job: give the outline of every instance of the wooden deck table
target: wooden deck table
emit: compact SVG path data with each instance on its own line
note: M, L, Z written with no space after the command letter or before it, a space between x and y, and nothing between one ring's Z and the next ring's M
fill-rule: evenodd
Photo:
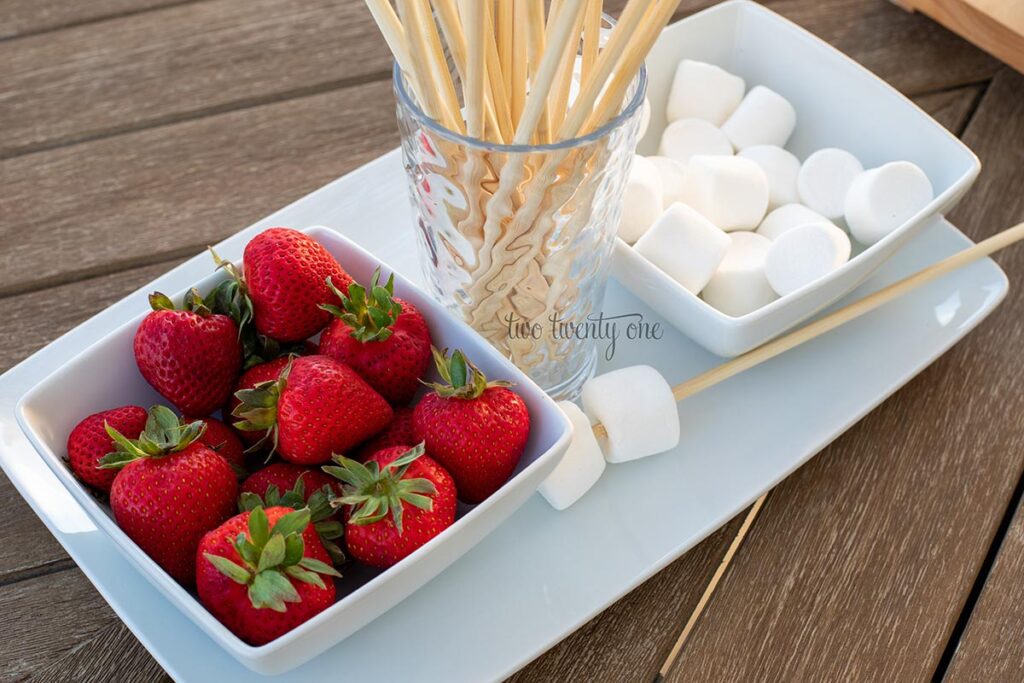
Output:
M5 370L99 310L212 243L398 145L387 50L361 1L350 0L0 0L0 371ZM1001 681L1024 681L1024 299L1016 288L1024 279L1024 248L998 256L1015 285L1004 304L973 333L774 491L668 677L672 681ZM906 13L885 0L769 0L768 5L834 44L911 97L975 150L985 164L980 180L949 218L975 240L1024 219L1024 78L923 16ZM0 681L152 681L166 677L0 474ZM516 675L515 681L649 681L658 670L740 523L735 520ZM685 0L680 15L712 3Z

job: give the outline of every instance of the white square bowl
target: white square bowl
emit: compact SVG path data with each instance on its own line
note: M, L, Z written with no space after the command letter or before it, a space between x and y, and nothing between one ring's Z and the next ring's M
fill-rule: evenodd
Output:
M762 84L787 97L797 111L797 127L787 147L802 160L819 148L838 147L852 151L868 169L893 160L911 160L926 172L935 190L934 201L881 241L855 255L847 264L825 277L742 317L727 316L691 293L621 240L616 242L611 272L622 284L697 343L720 356L734 357L762 344L803 321L857 287L934 216L948 211L974 182L980 170L980 162L967 146L896 90L845 55L802 28L758 4L744 0L732 0L690 16L666 28L648 57L648 94L652 110L650 126L637 152L656 155L665 120L666 101L677 63L686 58L713 63L744 78L748 88Z
M299 665L347 637L417 590L475 545L525 502L556 465L570 442L572 426L561 410L544 392L467 325L453 317L430 296L396 272L395 292L418 307L428 322L435 346L463 349L490 378L511 380L527 405L531 418L531 431L526 450L512 478L487 500L471 508L460 505L460 515L453 525L393 567L383 572L349 565L338 587L339 599L333 606L290 632L258 648L243 642L212 616L191 593L176 582L118 528L108 507L100 503L72 474L63 458L67 436L78 421L88 414L126 404L150 405L165 402L145 381L136 368L132 347L135 330L148 311L142 311L131 322L114 330L30 389L17 405L16 415L20 426L60 481L139 571L202 630L246 666L261 674L277 674ZM378 265L387 273L392 271L356 244L326 227L312 227L305 231L326 247L358 282L367 282ZM195 284L203 294L226 276L221 270Z

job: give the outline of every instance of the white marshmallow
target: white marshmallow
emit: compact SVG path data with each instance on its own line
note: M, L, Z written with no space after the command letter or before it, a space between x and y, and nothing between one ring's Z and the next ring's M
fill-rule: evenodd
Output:
M661 214L663 189L660 175L656 167L645 157L634 155L629 177L625 186L621 219L618 229L618 236L631 245L644 234Z
M682 201L682 192L685 180L686 165L672 158L661 156L646 157L658 170L661 176L663 192L663 207L667 207L675 202Z
M581 400L584 412L593 421L602 423L609 436L601 442L605 458L610 463L626 462L670 450L678 444L680 436L680 423L677 405L668 382L658 371L646 364L622 368L593 378L583 386Z
M801 203L833 221L843 218L846 195L852 182L863 170L861 163L855 156L844 150L836 148L825 148L812 153L803 163L797 176L797 188Z
M827 221L802 225L786 232L773 241L765 259L765 275L772 288L781 296L794 292L830 273L846 263L850 256L851 244L847 233Z
M695 155L722 155L729 156L733 154L732 146L722 131L709 122L695 118L686 118L672 122L664 129L658 153L685 163Z
M773 242L752 232L736 232L730 234L731 242L725 257L716 272L702 292L702 296L707 303L729 316L738 317L748 314L775 300L777 296L765 276L765 259Z
M695 295L699 294L711 278L724 258L730 244L729 236L692 208L682 203L671 204L652 227L636 244L635 250Z
M666 112L667 120L670 122L685 118L698 118L703 119L717 126L721 126L741 102L745 89L745 84L743 79L724 70L717 66L698 61L685 59L678 64L669 94Z
M831 223L827 218L801 204L791 203L779 207L771 211L763 220L756 230L757 234L761 235L771 240L775 240L785 232L801 225L820 222Z
M564 510L582 497L600 478L606 467L606 462L600 446L592 430L591 422L576 404L566 401L557 403L573 424L573 433L571 443L559 463L552 472L541 484L538 489L541 494L550 505L557 510Z
M782 96L766 87L758 85L749 91L737 108L722 126L722 130L737 150L759 145L785 146L796 125L796 112L792 105Z
M637 136L638 141L645 136L649 126L651 115L651 105L649 100L646 96L641 106L641 110L639 114L640 118L639 128Z
M790 152L777 146L771 145L757 145L740 150L739 156L750 159L759 165L766 174L769 185L769 211L783 205L799 202L796 185L796 181L800 166L800 162L797 157Z
M769 201L769 187L766 175L755 162L742 157L708 156L699 155L691 158L687 168L682 195L683 201L698 211L721 229L726 231L754 229L764 217Z
M866 171L857 177L851 185L845 201L844 214L851 233L858 242L867 245L874 244L900 226L930 202L934 196L932 185L923 170L911 162L899 161L889 163L877 168Z

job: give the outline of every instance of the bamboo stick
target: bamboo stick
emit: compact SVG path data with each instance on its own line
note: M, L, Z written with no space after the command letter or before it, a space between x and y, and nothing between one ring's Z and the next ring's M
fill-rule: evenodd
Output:
M526 4L525 0L519 0L513 4L512 51L510 67L510 100L513 125L518 128L527 96L527 80L528 64L527 27L528 21Z
M603 6L603 0L588 0L584 19L581 73L581 83L589 80L593 71L598 55L602 22Z
M486 25L483 5L477 0L470 0L462 4L465 14L465 27L470 37L468 48L465 82L466 86L464 96L467 114L467 133L473 137L482 138L484 125L486 63L483 53Z
M565 118L576 60L588 2L584 0L583 7L563 48L549 97L549 115L556 129L560 128Z
M506 143L512 140L514 133L508 94L500 62L500 56L492 7L492 3L488 0L484 4L484 10L486 26L485 32L486 36L485 55L487 64L487 81L490 86L495 106L501 137L501 142Z
M438 81L437 69L432 67L431 50L424 26L428 19L422 9L421 0L398 0L398 9L403 25L409 27L407 34L410 51L410 68L420 86L421 105L425 106L428 115L456 131L456 114L448 109L441 93L442 86Z
M532 83L538 73L543 56L547 48L545 32L545 7L544 0L525 0L527 4L527 19L528 80ZM547 107L542 112L535 138L536 143L546 144L551 142L550 122Z
M456 7L455 0L430 0L434 7L457 71L465 89L467 78L467 60L469 59L467 41L459 11ZM500 142L499 127L495 106L491 90L489 86L484 89L485 103L484 115L486 119L486 127L495 132ZM482 12L484 6L475 0L470 4L478 6ZM466 6L466 0L461 3Z
M512 76L514 17L514 0L497 0L495 11L495 27L494 32L500 59L501 73L505 92L511 95L512 89ZM490 6L490 0L484 0Z
M1020 223L966 249L832 313L795 331L778 338L674 387L673 392L676 401L682 401L723 381L847 323L917 288L964 266L988 256L1024 239L1024 223ZM607 438L607 432L599 422L592 427L597 438Z

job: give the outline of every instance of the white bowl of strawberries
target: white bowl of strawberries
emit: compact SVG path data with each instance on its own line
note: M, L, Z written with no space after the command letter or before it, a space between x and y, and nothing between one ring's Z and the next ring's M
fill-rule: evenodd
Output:
M154 294L150 310L78 355L26 393L17 408L18 422L61 482L141 572L214 640L252 670L269 675L293 668L357 631L433 578L511 515L552 471L570 443L572 427L557 405L488 343L429 296L328 227L300 231L275 227L252 238L239 266L219 261L215 272L175 298Z

